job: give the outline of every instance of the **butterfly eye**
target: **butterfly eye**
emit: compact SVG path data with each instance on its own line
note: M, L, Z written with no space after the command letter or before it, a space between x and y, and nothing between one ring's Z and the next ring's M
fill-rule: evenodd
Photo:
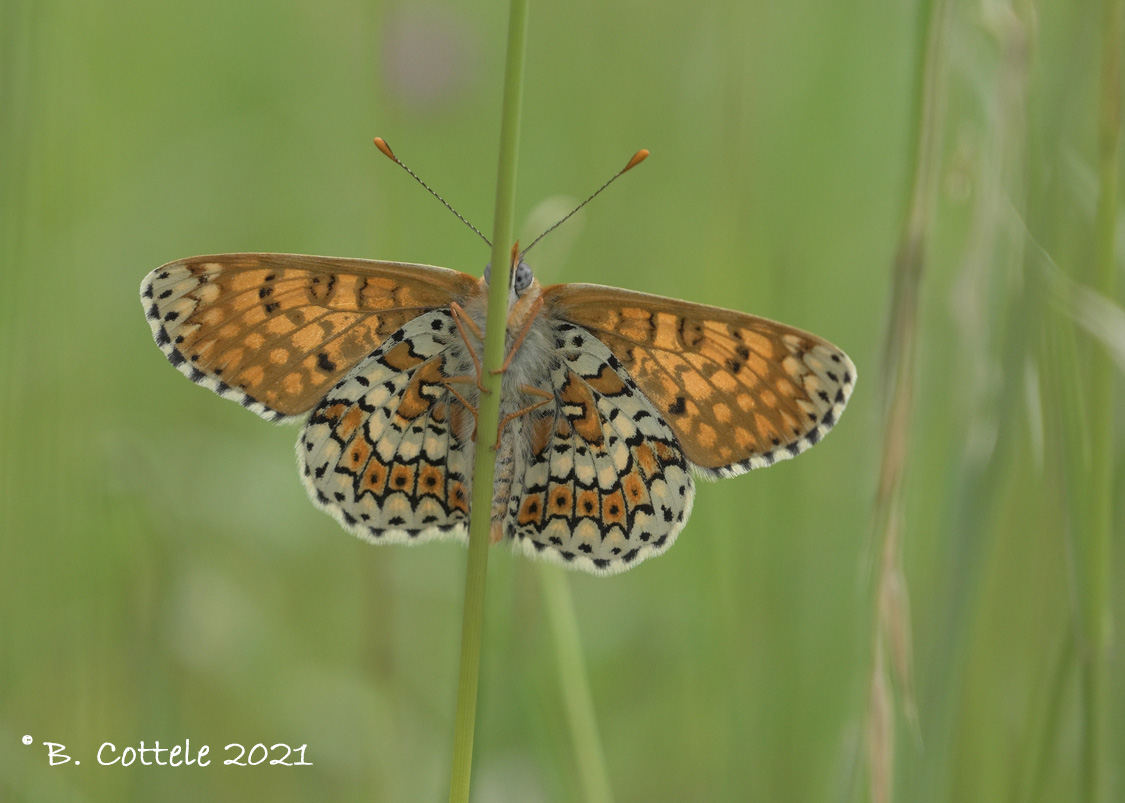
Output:
M521 261L516 268L513 278L513 289L518 293L522 293L531 283L534 277L530 268L526 263ZM484 271L483 278L486 283L490 282L490 272L491 263L487 263Z
M521 293L530 286L533 280L533 274L529 266L525 262L520 261L515 272L513 287L517 293Z

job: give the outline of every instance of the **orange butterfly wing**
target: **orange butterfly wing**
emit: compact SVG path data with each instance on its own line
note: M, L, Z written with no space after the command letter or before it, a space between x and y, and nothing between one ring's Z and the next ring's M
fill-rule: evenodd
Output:
M171 363L189 378L273 421L304 414L318 403L332 386L390 335L419 314L464 299L478 288L477 280L468 274L432 266L353 259L283 254L239 253L177 259L151 272L141 284L141 296L154 338Z
M546 313L582 326L604 342L673 429L688 459L710 476L732 476L791 457L815 444L835 423L846 404L856 378L855 367L846 354L826 340L793 327L747 314L620 289L586 284L554 285L543 290Z

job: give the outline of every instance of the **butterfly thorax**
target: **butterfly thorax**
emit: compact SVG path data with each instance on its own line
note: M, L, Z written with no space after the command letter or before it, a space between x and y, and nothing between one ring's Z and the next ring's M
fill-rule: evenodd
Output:
M528 437L527 432L541 426L539 422L556 414L555 407L529 389L549 388L551 368L557 361L553 346L555 337L551 324L541 313L543 306L541 285L533 278L527 286L510 291L504 354L506 367L501 384L500 414L501 428L498 441L492 527L494 540L498 540L510 495L514 466L526 464L537 447ZM475 293L464 303L464 310L482 337L486 330L488 283L482 278ZM483 338L470 337L467 342L477 357L476 364L482 364ZM479 398L478 388L471 386L470 403L475 405Z
M502 416L512 411L503 409L520 402L520 386L542 386L541 382L546 373L552 342L551 327L541 314L542 296L540 284L534 280L522 293L511 292L509 299L504 355L507 364L502 383ZM486 330L488 284L482 279L475 293L464 302L464 309L480 336L475 332L470 335L467 345L472 348L478 360L483 360L483 337Z

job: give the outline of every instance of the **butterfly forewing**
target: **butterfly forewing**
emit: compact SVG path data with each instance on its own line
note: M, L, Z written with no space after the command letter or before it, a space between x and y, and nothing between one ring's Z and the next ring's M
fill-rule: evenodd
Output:
M583 326L607 346L674 431L688 459L707 475L730 476L795 455L816 443L836 423L855 382L855 367L844 352L815 335L761 317L624 290L594 285L570 284L545 288L546 313Z
M477 284L468 274L431 266L299 255L246 253L195 257L171 262L151 272L142 283L141 293L153 336L170 361L186 376L270 419L279 420L305 413L321 400L327 391L390 335L420 314L465 297Z

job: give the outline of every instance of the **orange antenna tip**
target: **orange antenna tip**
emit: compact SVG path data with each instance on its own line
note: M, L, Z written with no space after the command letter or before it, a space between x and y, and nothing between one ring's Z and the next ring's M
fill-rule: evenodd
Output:
M443 198L406 165L396 157L388 144L383 138L376 136L373 140L376 147L386 156L398 165L425 189L436 198L460 220L477 234L487 244L491 246L491 243L485 235L457 211Z
M625 172L631 169L646 159L649 155L649 151L646 149L641 149L635 153L621 172Z
M390 147L382 137L375 137L373 141L376 147L385 155L393 161L397 162L398 161Z
M520 256L524 255L549 233L558 227L589 203L618 178L648 157L649 153L648 149L641 149L632 156L628 163L568 214L547 229L532 241L531 245L524 249Z

